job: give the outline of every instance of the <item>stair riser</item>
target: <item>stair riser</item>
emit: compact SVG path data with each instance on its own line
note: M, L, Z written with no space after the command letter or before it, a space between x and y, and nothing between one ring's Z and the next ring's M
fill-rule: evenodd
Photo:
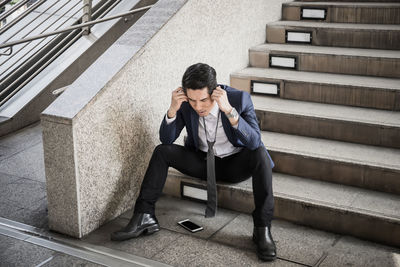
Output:
M254 210L254 204L253 195L251 192L241 189L237 188L233 190L229 186L225 186L217 185L218 201L218 206L221 207L237 211L239 212L250 213ZM180 190L181 186L181 182L186 182L192 184L196 184L207 185L199 180L190 179L172 175L168 175L163 191L163 193L172 196L177 197L181 197L181 192Z
M311 83L291 81L286 81L253 77L237 77L231 76L230 83L232 87L245 91L250 92L251 80L258 81L275 82L280 83L280 98L307 101L343 105L363 107L397 111L400 110L400 92L396 92L395 90L389 90L382 88L371 88L347 86L343 85L327 84Z
M299 155L294 153L286 153L269 149L270 154L275 163L274 171L302 177L325 181L379 191L396 194L400 194L400 171L383 167L379 168L366 165L361 165L354 163L348 163L334 160L322 159L315 157Z
M324 0L324 2L371 2L388 3L399 3L399 0L350 0ZM319 0L298 0L296 1L303 2L322 2Z
M374 76L394 78L400 78L400 59L385 58L385 59L373 57L373 55L370 57L340 56L335 55L315 54L306 54L276 51L263 52L257 51L250 51L249 61L251 67L266 68L270 68L269 59L270 54L274 55L293 56L297 57L297 70L302 71L321 72L343 74Z
M392 127L386 127L378 125L366 124L356 122L344 121L337 119L327 119L275 112L256 110L260 125L261 130L297 135L343 141L363 144L380 146L392 148L400 148L400 128Z
M400 31L390 30L381 30L377 31L371 30L344 29L316 28L299 27L287 26L286 28L282 26L267 26L266 35L266 43L279 43L283 44L286 43L285 38L285 30L305 32L312 32L312 45L325 46L350 47L357 48L367 48L379 49L400 50Z
M332 6L329 7L325 6L315 6L317 5L303 6L306 8L319 8L326 9L326 16L325 20L321 19L320 21L335 23L353 23L376 24L400 24L400 7L355 7L350 5L348 6L340 6L342 7ZM282 10L282 20L288 20L292 21L307 20L309 21L309 19L301 19L301 6L288 6L284 4Z
M387 245L399 247L400 245L400 239L396 237L400 236L400 224L392 221L370 216L361 215L351 211L337 209L296 201L282 197L275 196L275 208L274 217L286 220L299 224L312 227L323 230L345 235L349 235L375 242L382 243Z
M350 235L369 240L393 246L400 246L400 241L396 237L400 235L400 225L394 222L375 217L370 217L362 215L349 211L344 211L337 209L315 204L300 202L275 193L274 199L275 205L274 210L274 217L294 222L300 224L337 233ZM218 206L239 212L250 213L254 210L254 200L252 191L229 187L229 185L218 185ZM200 181L174 176L169 176L166 182L163 192L168 195L176 197L181 197L180 190L180 185L181 181L200 184Z

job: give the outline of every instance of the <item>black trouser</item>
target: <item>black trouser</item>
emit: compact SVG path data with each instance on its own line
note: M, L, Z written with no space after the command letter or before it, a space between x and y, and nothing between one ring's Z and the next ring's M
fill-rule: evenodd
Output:
M272 175L271 164L264 146L262 146L255 150L250 150L244 147L240 152L224 158L215 157L216 180L233 183L241 182L252 176L252 182L255 205L255 209L253 213L254 226L270 226L273 214L273 210L274 204L272 186ZM171 144L173 145L158 145L154 151L144 178L139 196L136 202L134 212L154 214L155 204L162 192L166 179L169 167L172 167L187 175L206 180L207 175L206 158L206 153L201 151L194 151L179 145Z

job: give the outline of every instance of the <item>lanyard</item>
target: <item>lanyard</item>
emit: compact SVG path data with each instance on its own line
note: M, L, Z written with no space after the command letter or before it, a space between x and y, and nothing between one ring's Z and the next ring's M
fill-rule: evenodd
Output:
M215 137L213 142L209 142L207 137L207 133L205 119L203 116L203 121L205 133L205 135L207 143L212 143L213 145L216 141L217 132L218 126L220 115L220 111L218 111L217 122L215 133Z

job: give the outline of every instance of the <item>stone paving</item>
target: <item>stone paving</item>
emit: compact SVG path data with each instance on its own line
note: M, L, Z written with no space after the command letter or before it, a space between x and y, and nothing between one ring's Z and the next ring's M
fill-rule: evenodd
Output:
M157 204L156 214L162 229L157 233L132 240L116 242L110 240L110 233L126 225L132 213L128 211L115 220L111 221L82 239L83 242L129 253L175 266L344 266L400 266L400 249L381 245L346 236L339 235L293 224L289 222L278 220L273 221L272 232L277 244L279 258L274 263L264 263L258 260L255 251L255 247L251 240L252 220L250 215L219 208L217 217L210 219L204 219L204 204L163 196ZM48 231L47 218L47 206L41 131L40 125L36 124L0 139L0 217L28 224ZM0 235L0 266L99 266L97 264L6 236ZM187 217L203 226L204 230L193 234L188 232L175 223Z
M13 220L41 228L47 228L47 214L46 210L47 206L45 178L41 128L39 124L35 124L22 130L4 137L0 138L0 216L8 219Z

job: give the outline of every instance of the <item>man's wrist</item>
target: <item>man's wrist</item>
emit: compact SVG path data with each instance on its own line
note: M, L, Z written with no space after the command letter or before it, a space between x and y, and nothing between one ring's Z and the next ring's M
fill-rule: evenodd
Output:
M228 117L230 113L231 113L233 109L232 105L231 107L227 109L224 113L225 113Z
M236 126L238 123L239 119L239 115L235 108L232 108L230 112L228 113L226 113L226 115L230 122L232 126Z
M176 112L174 112L169 109L167 112L167 117L170 119L174 118L176 116Z
M225 112L226 115L229 119L234 118L235 118L235 119L239 117L239 115L235 108L232 107L230 111L229 112Z

